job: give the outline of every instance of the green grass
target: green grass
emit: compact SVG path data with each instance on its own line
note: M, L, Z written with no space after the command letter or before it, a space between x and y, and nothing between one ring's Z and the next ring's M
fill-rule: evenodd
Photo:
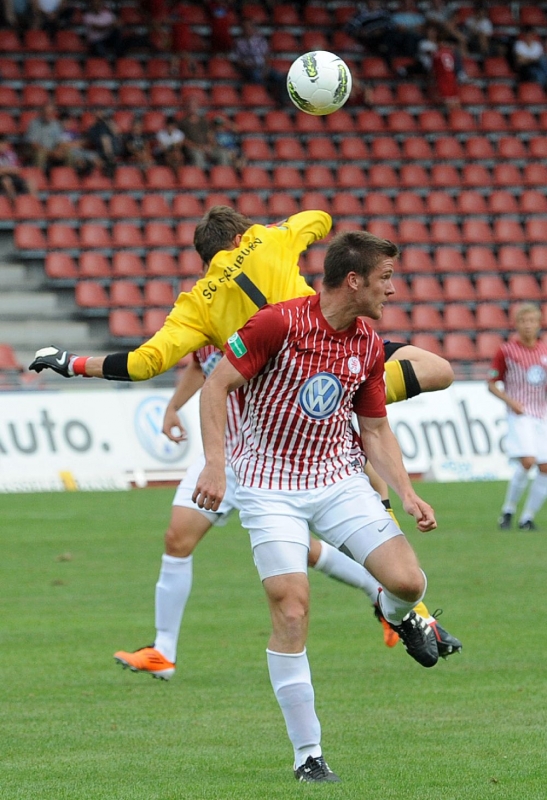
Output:
M409 533L429 577L429 607L444 607L443 624L463 640L465 651L430 670L421 669L399 646L389 651L382 643L380 630L362 594L313 572L311 626L308 645L326 758L343 779L341 785L302 786L292 779L290 745L268 679L264 652L269 630L268 614L245 534L233 520L227 528L212 531L196 552L194 589L183 625L177 674L169 684L121 670L112 659L113 651L145 645L153 639L153 595L173 490L155 489L128 493L0 495L1 704L0 793L2 800L202 800L275 800L315 796L369 800L543 800L547 795L546 738L545 533L498 532L495 522L505 487L502 483L424 484L418 488L437 510L440 531L430 534ZM537 523L547 530L545 509Z

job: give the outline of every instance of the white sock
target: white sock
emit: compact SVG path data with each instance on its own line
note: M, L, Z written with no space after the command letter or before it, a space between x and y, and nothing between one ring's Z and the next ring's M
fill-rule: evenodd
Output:
M521 516L521 522L528 520L532 520L547 498L547 474L538 471L536 476L533 480L527 500Z
M172 662L176 662L177 645L180 627L186 603L190 594L192 583L192 565L193 557L178 558L163 554L162 559L162 564L158 581L156 585L155 604L155 619L156 629L155 648L166 658Z
M528 472L519 461L515 468L513 475L508 484L504 503L502 507L502 513L507 513L514 514L519 501L526 487L528 479Z
M418 599L411 601L406 601L393 594L384 588L379 596L379 602L380 608L385 619L390 623L395 625L399 624L408 613L422 600L425 595L427 586L427 578L421 569L424 580L424 588L422 594Z
M321 554L314 568L335 579L364 591L369 597L372 603L376 603L379 589L379 583L364 567L328 543L321 541Z
M267 660L271 683L277 700L281 708L285 721L289 738L294 748L294 763L296 768L304 764L309 756L317 757L321 755L321 726L314 709L314 693L306 650L298 654L288 654L275 652L267 649Z

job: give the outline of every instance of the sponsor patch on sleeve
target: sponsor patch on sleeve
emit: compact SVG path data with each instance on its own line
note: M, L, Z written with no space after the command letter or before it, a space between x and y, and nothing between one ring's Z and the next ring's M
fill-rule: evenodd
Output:
M236 358L240 358L247 353L247 349L240 336L237 332L230 336L227 341L230 347Z

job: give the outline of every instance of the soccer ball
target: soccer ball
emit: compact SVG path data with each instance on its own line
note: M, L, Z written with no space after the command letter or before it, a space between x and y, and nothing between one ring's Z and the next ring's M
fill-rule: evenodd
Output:
M312 51L298 57L291 66L287 75L287 87L290 99L299 110L312 115L329 115L344 105L350 94L352 86L352 79L350 70L343 60L334 54L326 51Z

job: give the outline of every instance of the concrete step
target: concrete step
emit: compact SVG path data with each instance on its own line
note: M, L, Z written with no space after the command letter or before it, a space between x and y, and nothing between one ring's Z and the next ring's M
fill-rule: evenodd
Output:
M36 349L52 344L73 349L85 347L87 351L91 339L89 327L86 322L74 322L57 320L53 321L40 319L36 320L16 321L8 322L0 321L0 342L10 344L18 354L23 351L33 353Z
M0 262L0 290L4 291L13 290L30 290L39 289L44 283L43 269L38 269L18 264Z
M3 290L0 294L0 317L4 320L25 320L30 317L35 319L66 318L67 314L67 305L55 292L29 291L15 291Z

